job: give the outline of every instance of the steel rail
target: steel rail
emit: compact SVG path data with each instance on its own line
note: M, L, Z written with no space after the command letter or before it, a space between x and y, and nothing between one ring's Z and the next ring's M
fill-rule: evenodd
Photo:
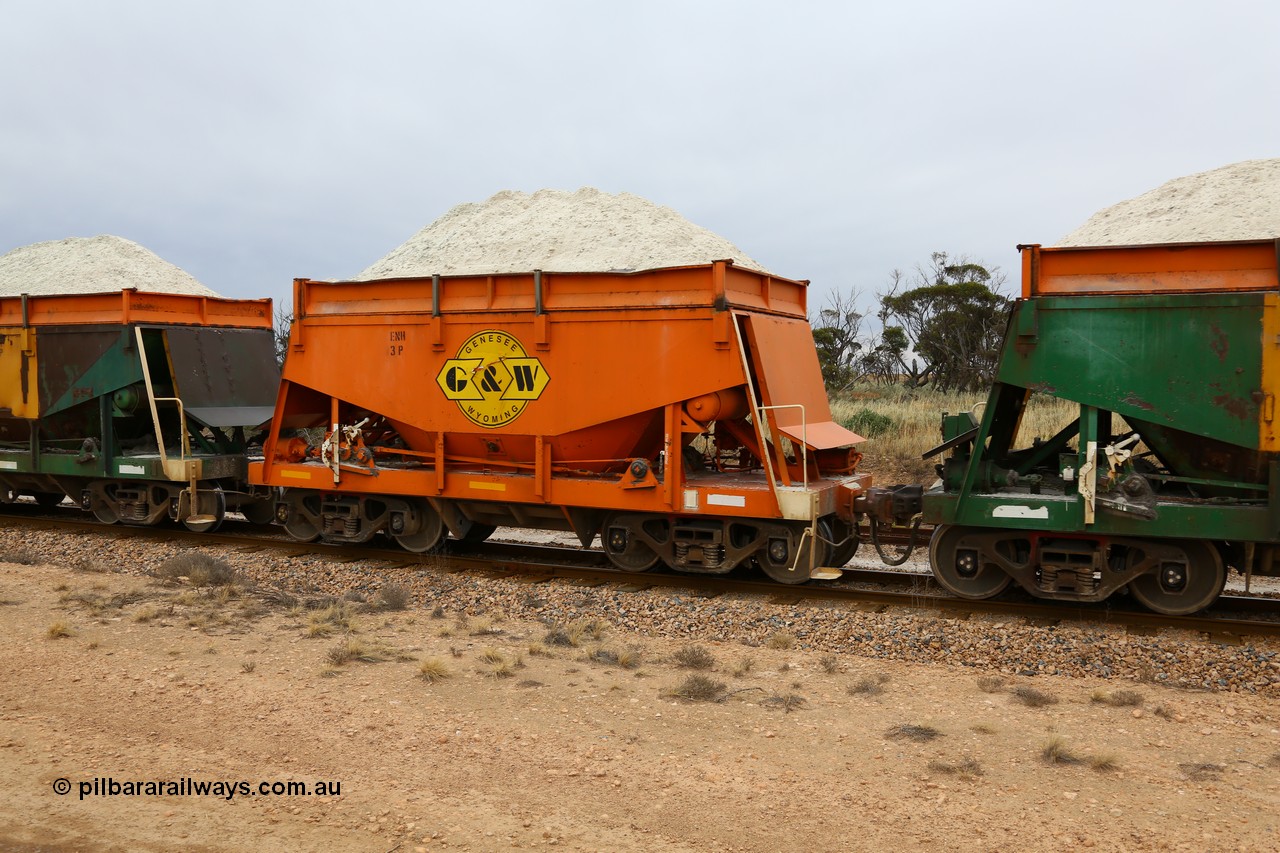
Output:
M536 582L564 579L591 584L617 583L631 591L659 588L690 589L708 598L729 593L755 595L777 603L839 601L861 609L881 611L891 608L934 611L957 619L982 614L1018 617L1049 626L1066 623L1116 625L1138 633L1172 629L1206 634L1215 641L1237 643L1248 637L1280 636L1280 599L1245 596L1222 596L1206 613L1188 616L1168 616L1110 601L1096 604L1053 603L1016 593L979 601L955 598L936 585L930 575L918 572L847 568L841 581L787 585L726 575L681 574L671 571L627 572L612 566L602 551L542 545L450 542L442 553L416 554L391 546L301 543L280 535L264 535L260 526L229 521L217 533L198 533L179 527L106 526L96 521L21 513L0 516L0 528L20 527L70 530L113 537L175 542L190 547L205 545L246 551L275 550L298 556L310 554L347 562L366 560L390 563L389 569L420 567L432 570L489 572L501 576L523 576ZM850 583L869 583L881 586L910 585L908 590L856 588Z

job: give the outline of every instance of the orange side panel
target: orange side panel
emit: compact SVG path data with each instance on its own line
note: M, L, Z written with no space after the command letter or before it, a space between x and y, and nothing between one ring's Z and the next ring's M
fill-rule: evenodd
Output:
M239 300L183 294L143 292L128 289L104 293L26 296L25 319L28 326L46 326L90 324L123 324L193 325L271 329L273 324L272 303L271 299ZM0 325L21 326L24 320L23 297L0 297Z
M807 322L797 319L754 314L745 316L748 338L761 374L757 378L761 398L766 406L803 406L803 411L795 407L774 410L779 430L815 449L825 449L850 445L864 440L861 436L833 422L810 327Z
M1166 293L1274 290L1280 287L1277 266L1277 241L1233 241L1229 242L1127 246L1042 248L1034 245L1023 247L1023 296Z

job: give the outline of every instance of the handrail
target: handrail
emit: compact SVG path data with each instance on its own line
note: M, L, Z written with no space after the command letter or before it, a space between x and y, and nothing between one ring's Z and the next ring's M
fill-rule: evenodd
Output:
M143 329L135 326L135 333L145 386L152 415L154 429L162 467L168 477L174 477L169 471L168 458L158 412L157 401L175 402L178 408L181 433L180 449L181 455L178 463L185 463L190 453L189 437L186 427L184 406L180 398L174 397L159 398L155 396L143 339Z
M784 409L799 409L801 413L801 442L800 455L803 472L803 485L807 490L808 484L807 445L807 414L805 408L802 404L781 404L770 406L760 406L755 408L757 418L763 418L764 411ZM768 472L772 482L773 472L771 460L766 460ZM776 441L779 437L774 436Z

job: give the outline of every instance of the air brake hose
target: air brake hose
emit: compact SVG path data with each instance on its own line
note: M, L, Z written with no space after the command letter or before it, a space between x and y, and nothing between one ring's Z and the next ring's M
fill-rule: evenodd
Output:
M911 527L908 543L903 553L896 557L890 557L886 555L879 541L877 532L878 522L872 518L870 525L870 536L872 544L883 563L889 566L900 566L908 560L916 547L918 531L921 523L922 515L916 515Z

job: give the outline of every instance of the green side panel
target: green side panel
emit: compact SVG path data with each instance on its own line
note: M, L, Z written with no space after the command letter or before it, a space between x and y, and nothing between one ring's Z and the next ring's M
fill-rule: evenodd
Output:
M84 457L68 453L43 453L33 462L30 453L0 449L0 476L30 474L128 480L168 480L158 455L119 457L113 460L109 468L105 466L105 458L100 454ZM193 454L193 458L201 458L203 467L201 480L229 479L244 480L247 475L247 459L242 455L209 455Z
M1044 297L1017 303L1010 323L997 380L1031 389L1250 449L1259 449L1259 402L1262 398L1262 328L1264 295L1259 293Z
M39 329L38 336L40 355L38 365L42 412L47 417L143 380L132 327L111 326L107 327L56 327Z
M1260 505L1220 505L1209 502L1159 502L1156 507L1158 515L1154 521L1099 510L1093 524L1086 527L1082 522L1081 500L1078 496L1041 496L1005 493L969 495L962 500L957 494L929 491L924 500L924 521L933 524L960 524L968 526L1120 536L1186 538L1261 542L1274 541L1278 532L1268 507Z

